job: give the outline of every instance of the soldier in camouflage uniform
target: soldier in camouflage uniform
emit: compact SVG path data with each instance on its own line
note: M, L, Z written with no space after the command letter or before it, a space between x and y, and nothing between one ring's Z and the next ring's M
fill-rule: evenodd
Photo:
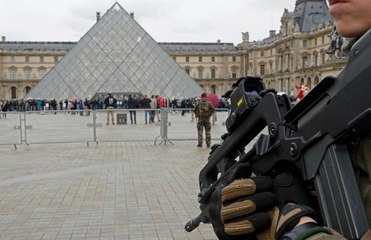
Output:
M198 120L197 124L198 136L198 143L197 147L202 147L203 139L203 130L205 127L205 138L207 147L210 147L211 141L211 125L210 118L214 112L215 110L214 106L207 100L207 95L208 94L204 93L201 96L201 100L195 107L193 111L194 111L195 115Z
M311 209L301 204L287 204L279 211L276 209L273 215L274 224L270 225L270 234L263 231L269 227L269 223L257 220L257 216L267 212L267 209L256 209L259 202L267 202L268 197L262 197L262 193L257 190L262 189L268 184L262 179L245 177L235 180L221 190L221 200L228 200L228 205L218 209L218 217L211 219L216 233L220 239L236 240L247 239L246 235L252 239L278 239L337 240L345 238L328 227L324 227L317 225L316 218ZM350 49L353 43L368 31L371 27L371 0L328 0L329 4L329 12L334 17L337 32L342 36L347 38L347 44L342 45L342 50ZM364 205L366 214L368 218L369 226L371 225L371 135L369 134L358 141L349 145L355 173ZM244 207L240 202L233 202L229 199L245 196L245 200L247 193L252 201L245 201ZM369 227L368 232L361 238L365 240L371 239L371 231ZM251 207L250 215L241 215L242 212ZM238 217L238 221L232 222L231 217ZM255 219L247 218L256 215ZM363 79L367 82L371 79ZM232 207L233 204L238 207ZM222 219L221 223L218 219ZM265 223L265 227L261 226ZM215 228L216 225L220 227Z

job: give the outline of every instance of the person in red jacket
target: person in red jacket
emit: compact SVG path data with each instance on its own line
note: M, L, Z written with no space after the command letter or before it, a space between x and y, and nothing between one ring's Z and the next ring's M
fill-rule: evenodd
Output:
M299 102L303 97L304 97L306 93L309 89L306 85L302 84L300 85L296 85L295 88L298 89L298 93L297 97L296 97Z

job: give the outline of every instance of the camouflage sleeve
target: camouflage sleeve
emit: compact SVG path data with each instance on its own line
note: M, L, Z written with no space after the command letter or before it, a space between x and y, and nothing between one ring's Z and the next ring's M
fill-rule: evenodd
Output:
M288 240L346 240L346 238L335 231L329 228L325 227L321 227L317 225L316 227L312 227L303 231L295 231L299 228L303 226L296 227L290 232L285 234L283 239Z
M371 136L368 135L350 146L352 160L355 167L355 172L360 191L362 197L369 224L371 223Z
M196 104L196 105L193 110L194 114L195 112L195 117L198 118L199 117L198 114L198 110L199 104Z
M307 237L302 239L309 240L346 240L346 238L335 231L331 229L326 227L322 227L322 230L314 234Z

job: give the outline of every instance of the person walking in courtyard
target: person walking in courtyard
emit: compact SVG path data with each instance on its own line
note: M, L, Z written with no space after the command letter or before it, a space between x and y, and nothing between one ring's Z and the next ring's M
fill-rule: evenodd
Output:
M114 119L114 109L116 108L117 100L109 93L105 100L104 101L105 107L107 111L107 123L105 124L109 125L109 121L111 117L112 126L113 125L115 124Z
M147 122L151 123L151 99L146 95L145 95L141 103L143 108L144 108L145 120L145 124L147 124Z
M136 124L136 110L135 110L137 107L137 102L135 98L133 98L130 94L128 101L128 106L130 117L131 124Z
M211 125L210 118L214 112L215 110L214 106L207 100L207 95L206 93L202 93L201 97L201 101L196 105L193 111L194 111L196 118L198 118L197 124L198 136L198 143L197 147L202 147L203 141L203 129L205 129L205 138L207 147L210 147L211 141Z

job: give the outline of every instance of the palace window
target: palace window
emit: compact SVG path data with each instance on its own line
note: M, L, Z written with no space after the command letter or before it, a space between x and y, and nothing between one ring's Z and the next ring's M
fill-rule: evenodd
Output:
M217 86L216 85L212 85L211 88L211 93L215 94L217 90Z
M307 40L303 40L303 48L307 48Z
M17 97L17 88L13 86L12 88L11 86L11 97L12 99L16 99Z
M25 75L25 79L27 80L31 80L31 73L32 69L30 67L26 67L24 70Z
M17 78L17 68L13 67L12 66L9 70L10 74L10 79L12 80L16 80Z
M303 56L302 59L302 67L304 68L308 67L308 56Z
M202 56L199 56L199 62L202 62Z
M186 56L186 62L189 62L189 56Z
M26 95L27 94L31 91L31 87L27 86L25 88Z
M211 68L211 78L216 78L216 69L215 68Z
M44 67L40 67L38 71L39 73L39 79L41 79L45 76L46 72L46 69Z
M199 79L203 78L203 69L204 68L200 67L198 69L198 78L201 78Z
M233 78L237 78L237 72L238 68L235 66L234 65L231 69L231 77Z
M213 55L211 58L211 62L215 62L215 57Z
M265 66L266 65L262 64L260 66L260 75L265 75Z

